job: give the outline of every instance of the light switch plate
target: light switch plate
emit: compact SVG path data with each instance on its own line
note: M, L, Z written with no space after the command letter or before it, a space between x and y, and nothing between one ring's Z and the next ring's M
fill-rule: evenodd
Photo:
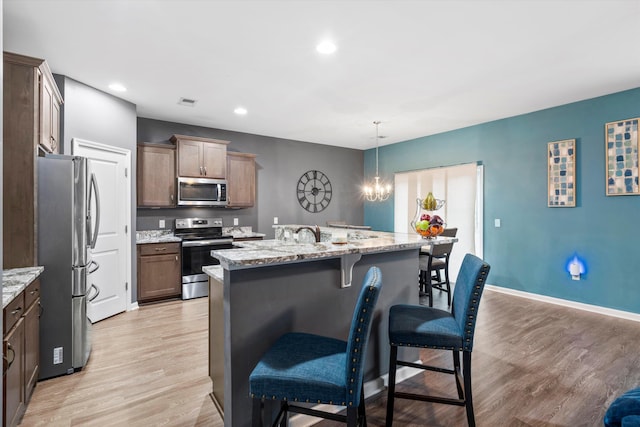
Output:
M278 223L278 217L274 217L274 222L273 222L276 226Z
M233 224L234 226L238 226L239 224L239 219L237 218L233 218Z
M161 220L159 220L159 228L163 229L164 227L165 229L165 220L163 219Z
M501 220L499 219L494 219L494 224L495 228L500 228L501 226Z

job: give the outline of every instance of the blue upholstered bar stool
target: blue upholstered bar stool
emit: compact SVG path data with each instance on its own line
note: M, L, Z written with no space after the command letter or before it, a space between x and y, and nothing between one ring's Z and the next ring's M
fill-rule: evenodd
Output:
M473 338L480 298L490 269L489 265L475 255L467 254L463 261L454 290L451 312L430 307L411 305L395 305L390 308L389 317L389 339L391 347L390 356L387 413L386 427L391 427L393 422L394 399L398 398L466 406L467 418L469 426L475 426L471 387L471 355L473 344ZM395 391L396 369L398 365L451 374L455 376L458 395L457 399L445 397L420 395ZM453 370L418 364L406 361L397 360L398 346L436 349L453 351ZM463 369L460 373L460 352L463 352Z
M253 400L253 426L262 426L265 399L280 401L280 411L273 425L287 426L288 411L345 422L349 426L366 425L363 389L363 375L366 350L373 313L381 288L381 273L379 267L371 267L366 275L353 314L348 341L304 333L288 333L279 338L260 360L250 375L250 393ZM296 402L347 406L347 416L312 409L308 406L297 406Z

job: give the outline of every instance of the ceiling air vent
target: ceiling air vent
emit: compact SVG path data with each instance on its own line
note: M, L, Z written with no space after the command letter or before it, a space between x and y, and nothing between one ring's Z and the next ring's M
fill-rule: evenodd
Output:
M186 98L180 98L178 104L181 105L185 106L194 107L197 102L197 100Z

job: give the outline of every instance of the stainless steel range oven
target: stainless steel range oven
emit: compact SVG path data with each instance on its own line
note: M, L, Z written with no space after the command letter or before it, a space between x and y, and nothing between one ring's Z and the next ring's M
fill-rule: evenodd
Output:
M182 238L182 299L188 299L208 296L208 276L202 270L202 266L218 265L219 261L210 254L212 250L233 248L233 240L232 236L222 234L222 218L187 218L183 219L176 219L175 226L175 235Z

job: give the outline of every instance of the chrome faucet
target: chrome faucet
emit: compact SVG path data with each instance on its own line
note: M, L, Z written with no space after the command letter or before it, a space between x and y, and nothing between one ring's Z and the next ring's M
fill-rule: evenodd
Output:
M303 226L299 228L294 232L298 234L301 230L306 229L310 231L314 234L316 243L321 241L321 234L320 229L318 225L315 225L315 229L310 226Z

